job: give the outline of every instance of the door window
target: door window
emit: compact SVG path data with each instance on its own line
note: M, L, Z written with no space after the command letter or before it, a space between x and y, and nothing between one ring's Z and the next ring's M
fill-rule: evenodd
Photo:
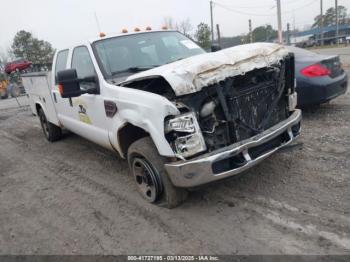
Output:
M79 46L81 47L76 47L73 52L71 68L72 68L76 69L78 78L92 77L96 75L93 63L92 62L88 49L84 46ZM82 89L86 90L87 89L95 87L95 83L82 82L80 85Z
M63 51L59 51L57 55L55 69L55 84L57 84L57 72L61 71L65 69L66 69L68 54L68 50L61 50Z

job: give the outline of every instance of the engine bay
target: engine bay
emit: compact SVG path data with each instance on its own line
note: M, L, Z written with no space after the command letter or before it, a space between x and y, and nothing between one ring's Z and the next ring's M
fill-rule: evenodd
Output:
M250 71L245 74L228 78L212 86L207 86L197 93L180 97L176 99L176 105L181 112L195 112L208 152L218 149L254 136L275 125L289 116L288 99L288 95L294 91L294 56L288 56L278 64L263 68ZM174 132L166 135L168 141L174 141L181 134Z

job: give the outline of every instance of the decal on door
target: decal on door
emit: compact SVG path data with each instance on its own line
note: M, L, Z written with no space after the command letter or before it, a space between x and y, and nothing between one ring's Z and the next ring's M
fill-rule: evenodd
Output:
M86 108L82 105L79 105L79 117L80 121L81 121L88 124L92 124L90 119L86 112Z
M80 121L88 124L92 124L91 120L87 113L87 106L85 102L81 99L77 98L79 99L74 99L73 104L78 107L78 111L79 119Z

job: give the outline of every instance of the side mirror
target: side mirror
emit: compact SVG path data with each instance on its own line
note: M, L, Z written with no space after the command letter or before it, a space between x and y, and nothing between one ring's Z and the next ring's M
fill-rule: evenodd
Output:
M80 85L81 82L84 82L97 83L97 79L93 76L80 79L77 76L77 74L76 69L66 69L68 70L64 70L57 72L57 81L59 85L59 91L63 99L64 98L68 98L77 97L83 94L88 93L96 93L97 89L98 88L94 88L85 90L81 90Z
M68 98L80 96L82 94L81 92L79 80L77 76L77 74L76 69L66 69L68 70L64 70L57 72L57 79L59 86L59 91L63 99L64 98Z
M221 50L221 46L217 44L213 44L212 46L211 44L211 52L216 52Z

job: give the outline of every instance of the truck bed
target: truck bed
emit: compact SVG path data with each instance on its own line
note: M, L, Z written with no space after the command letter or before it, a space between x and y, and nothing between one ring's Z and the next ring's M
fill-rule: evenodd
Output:
M28 95L29 100L29 104L34 115L38 115L38 107L40 106L43 110L45 114L48 121L56 125L60 125L57 116L56 110L53 102L51 84L50 85L51 77L51 72L34 72L32 73L21 74L23 84L26 92Z

